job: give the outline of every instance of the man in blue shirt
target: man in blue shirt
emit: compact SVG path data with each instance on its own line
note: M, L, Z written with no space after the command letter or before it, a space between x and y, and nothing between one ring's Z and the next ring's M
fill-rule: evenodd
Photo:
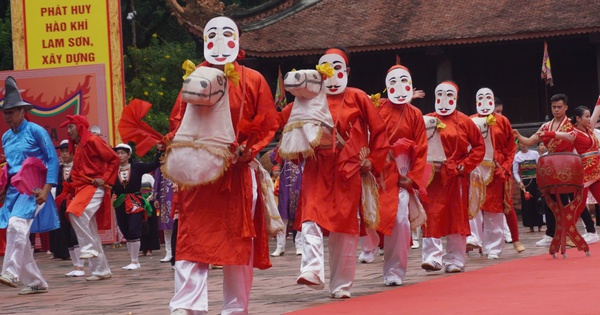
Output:
M58 228L59 224L55 203L50 192L51 187L56 185L59 165L58 157L47 131L40 126L27 120L26 113L34 106L23 101L15 81L11 76L5 80L5 93L4 104L0 109L5 122L11 128L2 135L2 144L7 163L7 170L8 182L0 194L0 198L5 202L0 211L0 228L7 228L7 244L0 279L0 283L12 287L17 287L17 281L21 280L26 287L18 293L21 295L43 293L48 292L48 285L42 276L33 256L29 239L29 232L44 232ZM31 192L20 189L23 193L9 181L20 172L27 158L37 158L42 162L47 170L44 183L33 188ZM23 180L32 179L21 173Z

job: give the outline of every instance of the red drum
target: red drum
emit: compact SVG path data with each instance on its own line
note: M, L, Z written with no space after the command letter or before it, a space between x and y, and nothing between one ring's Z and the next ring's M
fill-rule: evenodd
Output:
M546 195L551 194L561 194L574 193L582 189L584 180L583 167L580 156L574 153L552 153L544 155L539 158L536 174L539 190Z

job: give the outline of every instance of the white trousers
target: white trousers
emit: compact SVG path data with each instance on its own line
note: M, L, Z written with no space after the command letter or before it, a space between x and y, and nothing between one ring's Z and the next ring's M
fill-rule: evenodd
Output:
M29 238L30 230L33 220L30 220L17 217L11 217L8 222L6 234L6 247L3 261L2 274L9 273L17 279L22 281L24 285L31 287L35 286L40 287L47 288L48 284L43 277L34 259L33 252ZM41 208L39 204L36 209L36 216Z
M484 212L483 217L483 222L484 226L483 233L483 253L489 255L491 254L499 256L502 252L504 243L504 223L505 217L504 213L496 213Z
M444 255L443 251L442 240L439 238L423 238L422 257L422 262L430 262L434 261L444 266L453 265L464 269L466 257L466 237L459 234L446 235L446 252Z
M183 309L188 311L188 314L199 315L208 314L208 273L209 265L202 262L196 262L181 260L175 261L175 274L174 285L175 293L169 304L171 312L177 309ZM221 315L244 315L249 313L249 303L250 295L253 279L253 267L252 265L254 252L252 245L250 259L246 265L223 265L223 303ZM253 195L251 215L254 217L258 195L258 184L255 177L255 171L251 168L252 188Z
M365 252L369 252L374 250L378 248L380 240L380 238L376 230L366 228L366 235L364 236L360 236L359 241L361 249Z
M483 229L483 212L481 209L473 218L469 220L469 222L471 233L472 234L467 237L466 241L468 244L472 244L482 248L483 243L482 239Z
M81 253L90 253L96 257L90 259L90 264L91 274L94 275L105 276L111 274L107 259L103 251L100 236L99 236L97 223L95 215L101 204L106 190L102 187L98 187L89 203L84 210L81 216L77 216L69 212L69 216L73 228L76 234Z
M356 250L358 242L358 235L330 232L328 243L329 251L329 263L330 271L329 292L332 294L341 290L350 291L354 280L356 265ZM318 276L320 280L324 282L324 241L322 229L315 222L309 221L305 221L302 225L302 234L303 242L301 264L301 273L306 272L311 272Z
M408 207L409 199L409 195L406 190L401 188L399 194L399 201L396 219L391 236L384 235L384 252L385 257L383 267L384 282L386 279L391 281L397 279L404 280L407 268L408 255L410 250L411 242L411 232L409 218L408 219L409 212Z

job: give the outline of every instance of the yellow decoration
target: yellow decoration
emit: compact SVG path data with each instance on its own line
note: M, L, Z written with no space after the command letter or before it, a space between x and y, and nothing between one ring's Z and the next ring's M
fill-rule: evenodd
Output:
M182 78L184 79L182 80L186 80L189 75L194 72L196 68L195 64L191 61L186 59L182 65L182 69L185 70L185 74Z
M232 81L235 85L239 85L239 79L240 81L239 74L239 73L235 71L235 66L231 63L226 63L224 67L224 72L227 78Z
M375 106L375 107L379 107L380 106L380 102L381 94L379 93L375 93L377 94L371 94L370 97L371 100Z
M486 123L489 125L487 126L492 126L496 124L496 118L491 114L487 116L486 117Z
M334 74L335 71L334 70L328 62L326 62L322 64L316 66L317 71L322 75L328 77L326 78L331 78Z
M442 130L446 128L446 126L442 121L438 119L437 122L436 128L439 130Z

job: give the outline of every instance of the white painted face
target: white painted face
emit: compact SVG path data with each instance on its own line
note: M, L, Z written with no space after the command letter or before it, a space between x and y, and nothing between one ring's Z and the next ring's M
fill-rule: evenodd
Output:
M477 112L481 115L486 116L494 112L495 106L494 95L492 90L488 88L482 88L477 91L476 96L476 104Z
M204 58L210 63L214 65L223 65L227 63L231 63L236 60L239 50L239 32L236 24L230 19L226 17L215 17L207 23L204 29Z
M436 96L436 100L435 107L436 113L442 116L446 116L451 114L455 111L456 107L457 99L457 91L455 87L451 84L446 83L442 83L437 86L435 90Z
M223 96L227 87L227 80L224 73L218 69L210 67L199 67L185 79L182 89L182 101L196 105L211 106L217 103Z
M297 71L292 71L285 74L284 81L285 90L297 97L308 99L311 99L317 96L321 91L323 86L322 82L322 75L316 70L301 70Z
M330 54L326 54L321 57L318 64L323 64L327 61L334 70L334 74L332 77L325 80L326 93L332 95L339 94L343 92L347 86L348 80L348 68L346 63L343 57L337 54L334 53Z
M386 85L388 98L392 103L397 104L405 104L410 102L413 96L413 92L412 79L410 73L406 70L401 68L397 68L389 72L386 77Z

